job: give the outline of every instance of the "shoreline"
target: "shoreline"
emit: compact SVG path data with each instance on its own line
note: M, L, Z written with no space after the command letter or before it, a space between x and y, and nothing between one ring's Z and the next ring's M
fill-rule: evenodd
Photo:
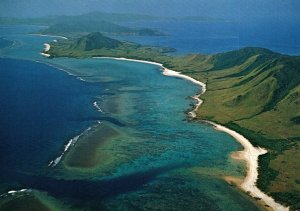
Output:
M235 131L223 126L210 121L203 120L202 122L204 122L214 127L215 130L221 131L227 133L235 139L243 146L244 150L242 151L237 151L233 159L237 159L246 161L247 165L247 174L245 178L239 186L243 190L255 199L261 200L268 206L277 211L285 211L290 209L274 201L274 199L263 192L256 186L256 182L258 178L258 160L259 156L267 153L267 150L259 147L254 147L250 142L250 141L240 134Z
M203 120L202 122L204 122L214 127L214 129L227 133L231 136L243 146L243 151L239 151L239 156L237 156L233 159L241 159L247 162L247 174L245 178L239 186L244 191L254 198L264 202L267 206L274 210L279 211L285 211L290 209L274 201L274 199L263 192L256 186L256 182L258 178L258 159L260 155L267 153L267 150L258 147L254 147L249 140L237 132L226 127L210 121ZM105 57L91 57L97 59L110 59L124 61L129 61L150 64L155 65L160 67L163 75L167 76L180 78L188 80L195 84L199 85L201 88L201 92L198 94L191 97L197 101L195 108L188 113L192 118L196 118L196 112L204 101L200 99L201 95L205 93L206 89L206 84L202 82L198 81L191 77L172 70L166 68L160 63L142 60L130 59L125 58Z
M44 49L42 53L40 53L41 55L46 57L50 57L51 55L47 53L50 49L51 48L50 44L46 43L44 43Z
M59 38L67 40L68 38L63 36L53 35L41 34L37 34L33 33L31 34L27 34L30 35L35 36L50 37Z

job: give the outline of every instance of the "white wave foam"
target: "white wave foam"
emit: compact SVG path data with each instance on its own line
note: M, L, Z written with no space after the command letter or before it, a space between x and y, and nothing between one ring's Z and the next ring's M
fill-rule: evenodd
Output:
M65 145L64 150L60 155L61 156L59 156L53 160L49 162L48 166L51 167L55 167L61 160L66 152L73 146L74 146L79 139L81 137L85 135L91 130L96 127L100 124L102 123L98 120L96 125L91 126L87 128L87 129L80 134L69 140L67 144Z
M97 103L96 100L93 104L93 105L99 112L104 113L103 111Z
M17 194L22 193L30 192L33 190L29 189L21 189L19 190L11 190L6 193L0 195L0 198L6 197L12 195L13 196Z
M78 76L74 74L65 69L64 69L53 64L47 62L43 62L35 60L35 62L45 64L49 66L62 71L66 73L70 76L72 76L76 77L77 78L76 79L87 82L87 80L85 80L81 77L77 77ZM45 55L45 53L41 53L41 55L48 56L47 55L47 54Z
M69 142L65 145L64 150L60 156L51 161L48 165L48 166L52 166L53 167L57 165L61 160L64 155L69 149L71 146L75 145L75 144L79 138L80 137L84 134L84 132L80 134L81 135L76 136L68 141Z
M54 65L50 63L47 63L35 60L35 62L48 65L49 66L62 71L66 73L71 76L77 76L75 74L71 73L68 71L60 67Z
M7 192L9 193L7 194L13 194L17 192L18 191L12 190Z
M75 78L81 81L88 82L85 80L81 77L77 77Z
M62 158L64 154L64 151L61 155L49 163L48 166L52 166L53 167L57 165L60 161Z

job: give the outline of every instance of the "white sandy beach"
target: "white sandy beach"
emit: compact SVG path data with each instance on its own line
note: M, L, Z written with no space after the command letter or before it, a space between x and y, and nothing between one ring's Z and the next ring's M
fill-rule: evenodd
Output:
M50 50L51 47L50 44L46 43L44 43L44 52L40 53L42 55L46 57L50 57L50 54L46 53Z
M51 46L49 45L51 44L45 43L44 46L45 46L44 50L45 52L49 51Z
M268 152L264 149L255 147L250 143L250 141L240 134L230 129L218 124L208 121L204 121L210 124L217 130L222 131L227 133L236 139L244 148L244 150L240 152L238 157L235 159L242 159L246 161L247 163L247 173L246 177L243 182L242 181L241 187L244 191L249 193L252 197L259 198L266 204L272 208L274 210L278 211L282 211L289 210L288 208L283 206L280 204L276 203L274 199L271 197L262 192L261 190L257 188L256 183L258 176L258 157Z
M258 157L263 154L267 153L267 150L260 148L255 147L251 144L249 140L237 132L223 126L209 121L203 121L213 126L217 130L222 131L230 135L238 141L245 149L239 153L241 155L237 158L247 161L247 174L244 180L241 185L241 189L248 193L253 197L258 198L261 200L272 209L276 211L285 211L290 209L278 203L271 197L262 192L256 185L256 183L258 176ZM181 78L188 80L200 86L202 91L201 93L192 97L193 99L197 100L195 107L190 113L191 117L194 118L196 117L196 112L199 108L203 102L199 97L206 91L206 84L188 76L184 75L179 72L167 69L163 65L159 63L141 60L129 59L124 58L104 57L92 57L97 58L103 59L107 58L109 59L129 61L138 62L156 65L161 67L164 75L169 76Z
M37 34L28 34L34 36L50 37L63 39L67 40L68 38L63 36L53 35ZM44 52L40 53L41 55L46 57L50 57L51 55L47 53L50 49L51 45L50 47L50 44L46 43L44 43ZM56 38L55 40L52 41L57 42Z
M202 94L206 91L206 84L202 82L195 80L195 79L188 76L184 75L179 72L174 71L166 68L161 64L156 62L152 62L143 60L139 60L123 58L105 57L92 57L95 58L106 59L104 58L111 59L129 61L138 62L143 63L156 65L160 67L163 71L163 74L167 76L182 78L190 81L200 86L201 88L201 93L191 97L193 98L193 99L197 101L197 102L194 109L188 113L193 118L197 117L196 116L196 112L203 102L199 97Z
M63 36L53 35L38 34L30 34L28 35L36 36L49 37L59 38L67 40L68 38Z

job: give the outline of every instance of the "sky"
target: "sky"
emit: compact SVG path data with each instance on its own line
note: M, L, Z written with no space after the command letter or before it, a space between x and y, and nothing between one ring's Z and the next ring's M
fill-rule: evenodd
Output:
M0 16L21 17L36 17L52 15L74 15L86 13L93 11L125 13L132 13L147 14L157 16L204 16L220 18L242 19L247 18L261 18L300 19L300 0L0 0Z

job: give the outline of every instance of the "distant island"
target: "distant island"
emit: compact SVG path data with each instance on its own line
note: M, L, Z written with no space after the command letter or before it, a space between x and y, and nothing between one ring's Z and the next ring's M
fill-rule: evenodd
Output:
M94 20L110 22L115 23L119 23L131 21L154 21L166 19L165 17L159 17L141 14L121 13L108 13L96 11L95 12L85 13L87 14L75 15L68 15L50 16L31 18L24 18L4 17L0 17L0 24L7 24L11 25L15 24L17 25L21 24L38 25L53 25L61 23L73 23L76 21L89 21Z
M87 34L93 32L100 31L108 35L120 35L143 36L165 36L165 33L155 29L145 28L134 28L123 26L122 23L127 21L140 20L158 20L162 18L145 15L133 14L111 14L99 12L93 12L91 13L74 16L52 16L37 18L14 18L0 17L0 25L10 25L14 24L17 25L21 24L36 25L47 26L47 28L33 33L48 34L52 34L70 37L79 37Z
M33 33L40 33L46 35L48 34L53 35L53 34L58 35L69 37L79 37L87 34L93 32L99 31L107 35L118 35L141 36L166 36L166 33L156 29L148 28L135 28L127 27L123 25L125 22L152 21L182 21L180 20L188 21L211 22L219 21L220 20L212 17L202 16L167 17L163 17L140 14L112 13L98 12L91 12L86 14L71 16L50 16L35 18L24 18L4 17L0 17L0 25L30 25L47 26L47 28Z
M103 33L110 35L120 35L143 36L163 36L167 35L157 30L147 28L137 29L121 26L120 25L105 21L101 21L97 20L98 21L76 21L76 23L63 23L55 24L50 26L46 29L39 31L39 33L47 35L48 34L52 34L70 37L78 37L91 33L91 32L100 31Z
M300 112L299 108L300 102L300 57L279 54L263 48L249 47L233 51L211 55L195 54L183 56L174 56L165 54L175 49L140 45L135 43L120 41L107 37L97 31L81 37L50 43L51 47L42 53L50 54L50 58L61 57L74 57L78 58L93 57L113 57L143 60L160 63L165 67L182 73L206 84L207 90L201 98L205 101L196 114L196 120L209 120L223 125L247 137L254 146L259 146L267 149L269 153L262 155L259 160L259 178L257 184L259 188L277 200L293 209L300 209L300 189L299 185L300 163L299 145L300 137Z

